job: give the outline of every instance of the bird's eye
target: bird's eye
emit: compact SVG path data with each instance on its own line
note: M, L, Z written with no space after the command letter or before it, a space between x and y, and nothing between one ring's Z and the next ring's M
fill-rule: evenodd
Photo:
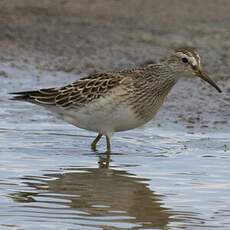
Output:
M184 57L183 59L182 57L182 62L184 63L188 63L188 59Z

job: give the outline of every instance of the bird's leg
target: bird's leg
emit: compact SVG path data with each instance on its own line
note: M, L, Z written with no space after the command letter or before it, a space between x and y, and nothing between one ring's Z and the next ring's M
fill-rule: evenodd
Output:
M106 153L110 153L111 151L111 135L106 135L106 140L107 148Z
M91 149L94 151L96 151L96 148L97 144L101 138L102 136L102 134L98 134L97 136L91 144Z

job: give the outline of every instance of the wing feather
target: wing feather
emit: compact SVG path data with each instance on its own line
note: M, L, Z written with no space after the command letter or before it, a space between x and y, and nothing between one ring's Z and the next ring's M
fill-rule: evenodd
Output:
M121 81L124 76L118 73L106 73L102 74L95 74L81 79L63 87L59 88L50 88L42 89L35 91L17 92L12 94L18 95L14 97L13 100L24 100L43 105L52 105L60 107L82 106L91 102L97 99L106 94L115 87L120 85Z

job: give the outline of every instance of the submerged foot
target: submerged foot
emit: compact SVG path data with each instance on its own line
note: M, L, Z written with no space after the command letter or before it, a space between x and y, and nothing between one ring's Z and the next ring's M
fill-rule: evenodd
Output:
M108 168L109 166L110 160L111 162L110 157L110 152L106 152L108 151L104 152L106 153L100 154L99 158L99 162L98 163L100 168Z

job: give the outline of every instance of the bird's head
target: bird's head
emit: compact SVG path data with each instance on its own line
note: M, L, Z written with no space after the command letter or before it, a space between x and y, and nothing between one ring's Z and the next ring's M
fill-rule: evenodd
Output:
M173 54L172 54L168 60L168 64L169 64L171 69L176 72L180 74L182 74L186 76L195 76L199 77L214 87L218 92L222 92L221 90L216 84L206 73L203 69L201 64L200 57L200 56L194 48L188 47L182 47L184 48L179 48L175 49Z

